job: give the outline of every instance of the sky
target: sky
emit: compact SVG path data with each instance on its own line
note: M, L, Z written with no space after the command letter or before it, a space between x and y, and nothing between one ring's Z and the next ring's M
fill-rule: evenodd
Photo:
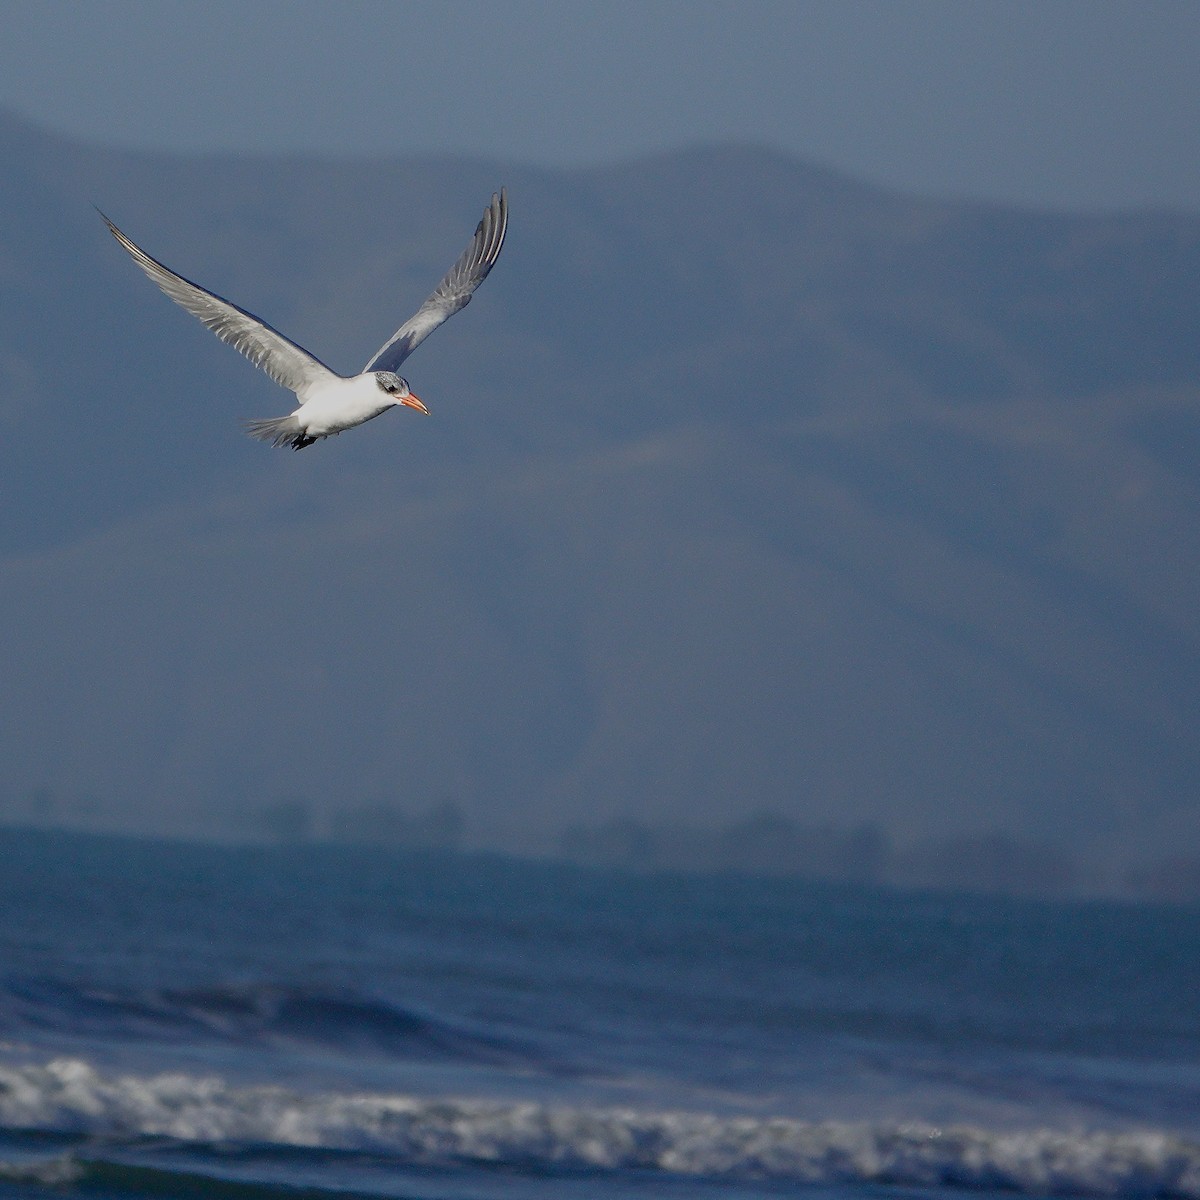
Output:
M429 152L487 156L542 166L593 165L706 141L734 139L772 146L907 192L1079 210L1148 206L1200 211L1200 5L1188 0L909 0L770 0L571 3L537 0L382 3L377 0L207 0L203 5L163 0L79 0L67 6L34 0L0 0L0 104L47 127L90 142L158 150L401 156Z

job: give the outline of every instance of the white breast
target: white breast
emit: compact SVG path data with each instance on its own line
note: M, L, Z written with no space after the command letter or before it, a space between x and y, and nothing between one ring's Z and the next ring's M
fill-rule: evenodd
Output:
M339 378L314 389L295 414L302 429L310 436L327 436L358 425L378 415L395 404L395 400L381 389L374 374L368 373L346 379Z

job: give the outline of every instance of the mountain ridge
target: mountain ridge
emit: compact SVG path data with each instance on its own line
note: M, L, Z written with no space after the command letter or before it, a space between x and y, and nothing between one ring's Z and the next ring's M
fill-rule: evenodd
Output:
M900 196L765 152L717 147L563 172L458 159L336 164L131 155L77 147L0 124L0 200L24 238L0 249L0 465L10 501L0 540L0 614L19 636L1 652L0 746L10 771L0 817L21 816L35 792L60 796L62 819L203 832L289 795L332 813L376 795L417 806L454 795L478 843L543 848L561 828L638 811L668 822L719 824L764 807L823 828L876 824L901 837L995 829L1076 843L1100 857L1158 854L1194 825L1200 632L1195 615L1198 412L1200 219L1171 215L1078 217ZM433 420L386 419L300 455L272 455L241 437L235 418L285 412L291 400L148 286L107 242L93 198L156 257L261 315L334 366L354 370L432 288L501 182L514 211L505 256L470 309L423 346L409 373Z

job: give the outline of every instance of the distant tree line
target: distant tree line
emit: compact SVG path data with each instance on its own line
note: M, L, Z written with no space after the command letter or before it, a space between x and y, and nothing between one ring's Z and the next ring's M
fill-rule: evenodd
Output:
M1200 903L1200 853L1187 850L1128 866L1109 879L1082 868L1062 844L996 831L956 834L901 846L875 824L848 829L801 823L774 812L761 811L722 825L708 827L655 822L628 817L566 827L558 839L558 855L580 865L643 871L729 872L841 882L1037 896L1106 894L1167 903ZM451 852L464 850L467 823L459 803L450 797L417 807L388 796L352 802L331 810L302 797L282 797L241 811L241 827L215 827L210 837L292 844L315 842ZM18 827L119 833L129 825L118 808L91 797L66 797L41 788L22 794L0 795L0 824Z
M301 798L284 798L263 806L257 812L257 832L271 841L288 844L317 841L425 850L457 851L463 847L464 821L459 804L451 799L443 799L424 808L413 810L394 799L383 798L353 803L333 811L323 822L318 820L309 801Z
M562 835L561 852L569 859L584 864L644 870L731 871L822 880L1041 895L1065 894L1081 884L1076 864L1062 846L997 832L961 835L925 841L900 850L880 828L870 824L849 830L800 824L774 813L759 813L717 828L653 824L626 817L589 827L573 826Z

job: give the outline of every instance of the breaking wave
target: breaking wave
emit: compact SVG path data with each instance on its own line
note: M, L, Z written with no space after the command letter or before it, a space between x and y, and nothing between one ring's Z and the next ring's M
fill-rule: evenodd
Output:
M5 1030L18 1034L26 1030L115 1039L326 1046L342 1051L369 1051L397 1058L519 1065L533 1053L528 1047L352 992L314 989L265 983L185 989L151 989L127 992L43 980L8 981L0 991L0 1022Z
M9 1129L127 1140L166 1138L188 1143L271 1146L371 1153L411 1165L493 1165L528 1171L635 1170L694 1177L756 1178L801 1183L867 1183L997 1189L1029 1194L1200 1200L1200 1144L1163 1132L1067 1132L1044 1129L1010 1132L963 1126L941 1129L929 1125L835 1122L611 1108L559 1107L534 1103L420 1098L396 1095L306 1094L278 1087L234 1087L217 1078L174 1073L155 1076L103 1075L83 1060L63 1058L42 1065L0 1066L0 1123Z

